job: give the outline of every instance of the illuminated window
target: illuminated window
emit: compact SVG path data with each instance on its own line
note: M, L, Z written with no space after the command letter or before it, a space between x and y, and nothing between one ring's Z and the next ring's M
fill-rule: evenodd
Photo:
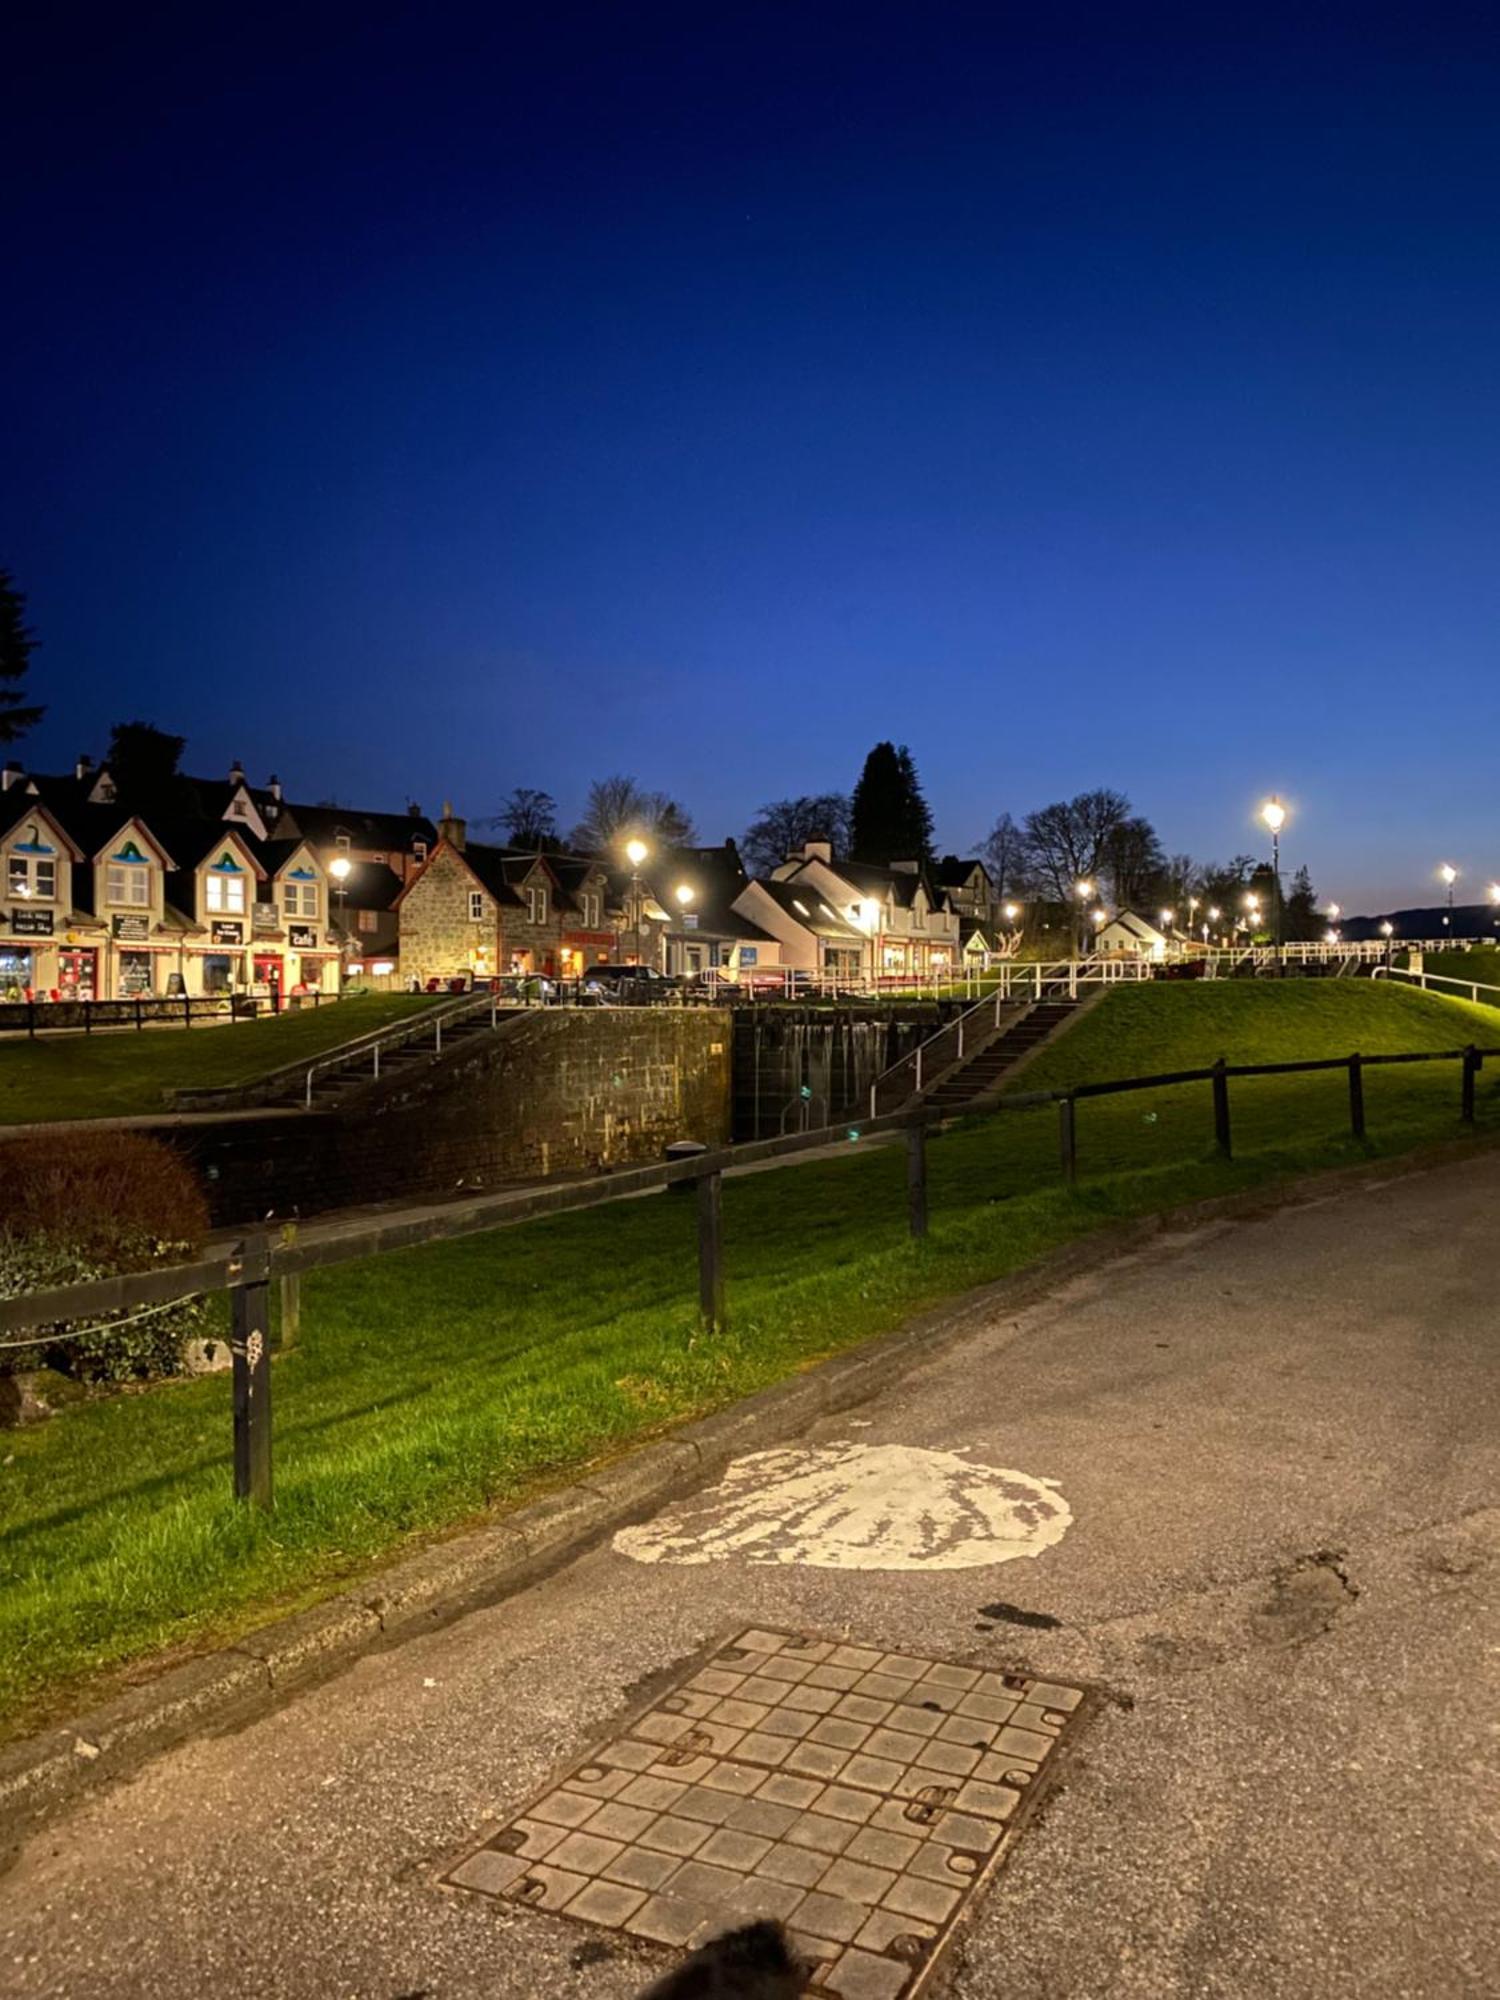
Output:
M246 887L244 875L240 872L216 872L207 875L205 900L208 912L215 914L243 915L246 907Z

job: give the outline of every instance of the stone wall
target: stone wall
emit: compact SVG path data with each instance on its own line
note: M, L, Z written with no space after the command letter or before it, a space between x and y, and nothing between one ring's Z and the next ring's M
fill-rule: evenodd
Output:
M275 1118L227 1114L221 1119L153 1128L192 1159L205 1183L215 1224L226 1225L587 1171L656 1159L670 1141L728 1142L731 1110L731 1023L727 1010L652 1008L548 1011L525 1015L362 1094L339 1111Z

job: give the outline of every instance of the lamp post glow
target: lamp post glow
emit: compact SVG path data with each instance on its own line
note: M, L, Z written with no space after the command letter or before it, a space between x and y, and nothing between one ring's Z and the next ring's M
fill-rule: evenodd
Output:
M1082 907L1094 896L1094 884L1090 879L1082 878L1074 883L1074 893ZM1079 956L1086 938L1081 928L1074 933L1074 956Z
M1278 977L1283 970L1282 955L1282 900L1279 867L1279 835L1286 818L1286 809L1274 795L1261 808L1259 817L1272 835L1273 847L1274 939Z
M1447 908L1443 920L1445 928L1451 929L1454 903L1454 885L1460 871L1450 863L1444 862L1438 869L1439 877L1445 885Z
M338 854L329 864L329 874L334 879L338 908L339 954L339 983L341 991L344 983L346 957L348 945L347 930L347 880L352 868L352 863L348 855Z
M683 920L683 927L685 930L687 913L694 900L695 893L692 887L685 883L679 883L675 888L673 894ZM684 942L681 947L681 961L680 971L684 974L688 973L687 947ZM671 972L671 963L667 962L668 944L664 934L663 945L664 971Z
M1379 926L1380 932L1386 943L1386 964L1388 971L1393 963L1393 944L1394 924L1388 919L1382 921Z
M642 961L642 888L639 871L649 852L647 845L638 838L632 838L625 845L625 854L632 867L631 891L633 909L634 961L638 966Z

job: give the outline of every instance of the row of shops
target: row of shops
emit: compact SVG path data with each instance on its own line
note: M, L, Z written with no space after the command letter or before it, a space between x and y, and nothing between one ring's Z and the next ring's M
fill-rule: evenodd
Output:
M158 935L144 925L132 932L130 918L113 920L121 928L102 933L72 929L55 936L27 931L24 920L51 913L11 911L11 924L0 934L0 1002L104 1000L241 993L264 997L339 990L339 956L334 940L310 929L275 940L245 940L242 924L216 924L206 937L190 937L180 932Z

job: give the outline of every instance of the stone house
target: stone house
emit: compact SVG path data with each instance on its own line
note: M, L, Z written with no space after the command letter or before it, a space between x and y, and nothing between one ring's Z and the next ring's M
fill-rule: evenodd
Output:
M434 850L398 896L402 976L426 982L464 977L483 979L510 973L573 977L614 956L618 943L606 869L589 857L523 851L468 841L465 822L445 811Z

